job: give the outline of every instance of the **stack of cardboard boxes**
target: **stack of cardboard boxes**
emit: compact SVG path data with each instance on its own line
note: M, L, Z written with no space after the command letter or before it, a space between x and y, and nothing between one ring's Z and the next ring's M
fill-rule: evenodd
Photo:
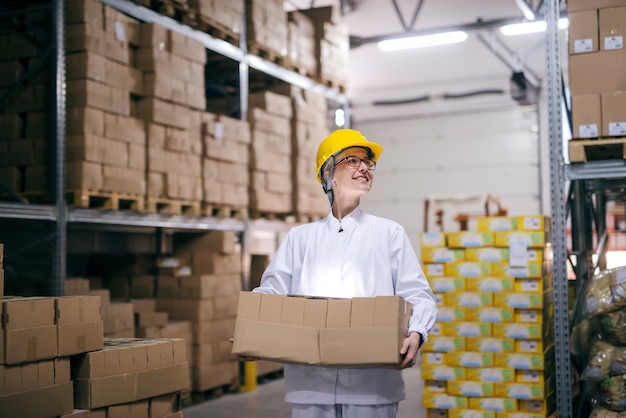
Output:
M0 336L0 411L9 416L49 417L71 413L74 408L74 389L70 374L70 357L87 352L99 350L103 347L103 325L100 313L100 298L93 296L68 296L64 297L23 297L5 298L0 301L2 316Z
M313 76L318 73L315 42L315 28L312 21L309 17L298 11L292 11L287 13L288 25L288 58L290 63L304 75Z
M621 159L626 158L626 153L624 145L626 133L626 83L622 77L623 69L626 65L626 51L624 47L623 38L626 31L626 1L622 0L576 0L568 1L569 35L569 81L572 98L573 139L569 144L569 158L572 163L616 158Z
M188 0L189 7L196 10L207 24L221 31L215 34L221 38L230 36L234 38L233 43L238 46L239 35L241 31L242 20L244 5L243 1L224 2L219 0Z
M552 259L549 241L549 220L541 216L521 216L517 217L478 217L476 231L422 233L421 238L421 254L425 273L437 298L440 314L429 339L422 349L423 355L422 376L425 381L423 404L433 417L463 417L481 410L479 416L505 418L513 414L517 417L548 417L555 407L554 376L554 336L552 324Z
M268 56L273 60L277 58L284 59L287 55L288 33L287 17L282 0L245 0L247 23L247 38L249 50L253 53Z

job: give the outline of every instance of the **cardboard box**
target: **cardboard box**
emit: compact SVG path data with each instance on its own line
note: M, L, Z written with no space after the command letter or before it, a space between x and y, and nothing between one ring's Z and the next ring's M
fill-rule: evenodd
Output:
M449 411L447 418L466 418L470 417L475 418L496 418L496 413L492 411L482 411L470 409L454 409Z
M495 232L495 247L509 247L512 243L525 244L528 248L543 249L546 243L550 242L550 233L541 231L536 232L530 231L517 231Z
M466 351L499 353L510 352L514 352L515 348L515 340L511 338L481 337L466 337Z
M446 233L448 245L451 248L462 248L483 247L494 246L494 234L491 232L467 231L461 231L459 232L450 232Z
M476 230L482 232L487 232L504 231L513 230L517 229L517 217L493 216L478 216L476 219Z
M74 408L73 399L73 383L68 381L64 383L11 394L0 395L0 410L5 417L13 417L46 418L53 416L60 416L72 412Z
M601 98L602 120L601 136L626 136L626 92L622 91L621 91L602 94Z
M421 365L421 375L424 380L431 380L448 381L458 379L464 379L466 376L466 368L462 367L453 367L446 365Z
M624 35L626 32L626 6L624 7L620 7L604 8L599 10L599 41L600 49L604 51L609 50L624 49Z
M422 232L420 235L420 245L422 248L427 247L447 247L446 239L446 235L442 232Z
M583 10L595 9L621 6L626 5L626 0L568 0L567 5L567 11L571 12Z
M504 261L509 259L509 248L482 247L483 248L471 248L465 249L465 255L467 261L485 262Z
M480 367L481 368L468 368L466 374L468 380L482 381L487 382L495 382L499 383L506 382L514 382L516 378L516 370L509 368L504 368L488 367L484 368Z
M465 249L451 249L443 247L424 247L421 251L421 258L422 262L443 263L452 261L465 260Z
M424 352L447 352L465 350L465 337L434 336L429 336L428 340L426 341L421 350Z
M429 393L422 393L422 406L426 408L448 409L461 408L468 408L468 397L462 396L452 396L447 394Z
M462 321L466 319L466 314L465 309L467 308L462 307L438 306L439 312L437 322L441 325L450 322Z
M469 408L484 411L494 411L498 412L503 411L518 411L518 400L509 398L487 397L472 397L468 399Z
M453 352L447 353L447 364L451 366L473 368L478 368L493 367L494 360L493 353L487 353L464 351L457 352Z
M514 288L514 279L510 277L509 278L497 277L490 277L478 277L468 278L465 280L466 286L466 290L470 292L493 292L512 291Z
M263 294L251 292L240 292L234 339L233 354L256 357L280 362L339 366L396 364L401 361L400 348L406 334L412 309L411 305L398 296L386 296L350 299L349 325L346 318L347 308L346 300Z
M626 91L626 77L621 69L626 66L626 50L620 49L609 51L601 51L590 53L573 55L569 57L570 88L572 96L584 94L599 94L616 91Z
M465 278L461 277L434 277L429 279L429 283L433 292L437 292L442 293L454 291L461 291L465 290Z
M598 40L598 12L595 8L589 10L574 12L568 14L569 23L569 54L575 54L599 51Z
M572 96L572 112L573 134L573 138L599 138L602 124L601 113L601 105L600 94L584 94Z
M461 380L447 381L448 394L455 396L480 397L494 396L495 394L494 383L490 382L482 382Z

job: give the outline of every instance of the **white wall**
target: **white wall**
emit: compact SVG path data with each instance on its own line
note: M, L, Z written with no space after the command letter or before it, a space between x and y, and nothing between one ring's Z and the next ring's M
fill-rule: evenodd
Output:
M377 167L372 191L362 199L362 205L367 212L396 220L404 226L417 250L419 234L424 231L424 200L430 199L438 205L431 204L429 230L435 230L433 205L444 209L444 231L458 231L458 224L453 218L460 212L476 215L484 213L484 200L487 195L497 196L510 215L533 214L543 213L542 192L549 201L549 192L543 185L541 163L539 133L541 127L536 106L521 107L516 105L497 108L407 118L395 120L390 119L355 123L353 127L362 131L367 138L383 145L384 151Z

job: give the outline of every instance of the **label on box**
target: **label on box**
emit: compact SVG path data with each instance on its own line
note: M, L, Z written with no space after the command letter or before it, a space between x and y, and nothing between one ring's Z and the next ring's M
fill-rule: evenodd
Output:
M540 382L541 380L541 375L539 371L535 370L521 370L518 375L520 383L521 382Z
M425 363L428 364L433 364L440 365L444 363L444 353L434 352L430 353L424 353L425 355Z
M424 385L426 391L440 393L445 393L446 391L446 386L445 381L429 380L427 382L426 380Z
M117 41L122 42L127 42L127 39L124 26L122 22L116 21L114 27L115 36Z
M528 247L527 243L521 242L511 242L510 246L509 259L509 263L511 267L526 267L528 260Z
M213 134L214 138L218 140L222 140L224 137L224 127L223 123L219 122L216 122L214 126L214 130Z
M537 322L537 311L535 310L520 310L519 313L521 321L522 322Z
M585 39L578 39L574 41L574 53L579 53L592 52L593 50L593 42L591 38L587 38Z
M429 334L437 336L442 334L442 328L440 323L436 322L431 329Z
M609 130L609 135L612 136L622 136L626 135L626 121L624 122L613 122L608 124Z
M591 138L598 137L598 125L596 124L582 124L580 125L579 126L579 138Z
M525 279L521 280L519 280L520 284L520 289L523 291L533 292L537 292L539 289L539 280Z
M612 36L608 37L604 37L604 49L607 50L623 49L623 37L621 36Z
M435 301L436 305L438 305L439 306L444 304L443 295L439 293L434 293Z
M519 345L521 353L522 352L537 352L538 343L536 341L530 340L521 340L523 341L519 341Z
M426 267L426 274L429 276L442 276L444 273L444 265L442 264L427 264Z

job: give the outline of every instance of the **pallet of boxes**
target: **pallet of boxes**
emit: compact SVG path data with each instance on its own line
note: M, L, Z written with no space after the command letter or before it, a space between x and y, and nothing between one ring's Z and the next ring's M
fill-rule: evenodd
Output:
M600 160L626 160L626 116L623 111L626 106L626 83L623 74L626 63L626 51L623 40L626 29L626 1L622 0L575 0L567 2L569 25L569 83L571 92L572 124L572 138L568 143L570 163L580 163Z
M174 238L173 251L169 266L161 265L158 272L156 294L157 310L167 312L170 319L177 321L187 321L191 323L192 334L188 345L192 400L204 400L238 388L239 374L239 362L230 354L231 346L229 339L233 336L239 292L241 292L242 256L236 233L232 231L216 231L205 233L176 234Z
M549 234L550 220L541 216L495 217L478 217L475 230L454 232L426 232L421 234L420 251L425 273L437 299L440 314L428 340L422 348L422 376L426 386L421 401L431 417L463 417L504 418L512 416L528 418L547 417L555 410L554 337L552 322L552 259Z

